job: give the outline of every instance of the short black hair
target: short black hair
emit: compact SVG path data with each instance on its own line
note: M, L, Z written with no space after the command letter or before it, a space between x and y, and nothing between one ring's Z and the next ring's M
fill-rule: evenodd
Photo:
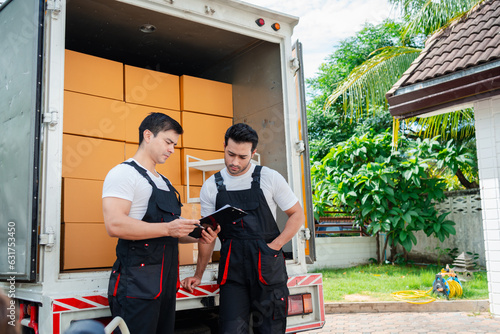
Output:
M252 143L252 147L251 151L253 152L256 148L258 144L258 137L257 133L253 128L248 125L244 123L238 123L233 125L226 131L225 138L225 145L227 146L229 138L230 139L237 143L244 143L248 142Z
M161 113L150 113L142 122L139 127L139 145L141 145L143 138L143 134L145 130L150 130L153 134L155 136L162 131L174 130L177 134L182 135L183 133L183 129L181 125L175 120L169 116L165 114Z

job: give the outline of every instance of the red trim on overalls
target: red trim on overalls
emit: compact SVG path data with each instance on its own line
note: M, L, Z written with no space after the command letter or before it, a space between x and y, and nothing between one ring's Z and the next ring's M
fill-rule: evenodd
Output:
M264 279L262 275L261 257L261 252L259 249L258 269L259 277L259 279L263 284L268 285L268 284Z
M162 291L163 280L164 264L165 248L165 244L163 247L162 268L161 269L160 286L160 290L158 294L153 298L156 299L161 295Z
M180 288L180 281L179 264L179 253L178 255L177 272L177 279L176 288L176 292L178 292Z
M231 240L226 260L224 272L222 279L220 283L220 285L224 285L227 279L229 263L230 259L231 251L232 240Z
M113 296L116 296L117 291L120 279L121 273L119 273L119 275L117 277L117 281L116 281L113 293Z

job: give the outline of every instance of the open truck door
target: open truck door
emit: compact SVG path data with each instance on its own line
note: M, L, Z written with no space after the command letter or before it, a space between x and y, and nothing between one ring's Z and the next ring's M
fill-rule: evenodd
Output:
M305 93L303 60L302 49L302 44L297 40L294 44L292 50L292 54L296 63L293 65L297 68L294 76L295 82L297 101L297 108L299 115L300 145L304 145L299 149L302 151L301 158L301 171L303 187L303 200L306 219L305 228L309 230L310 235L306 236L306 261L310 264L316 260L315 247L315 227L312 198L312 192L310 168L310 158L308 141L307 120L307 115Z
M0 6L0 74L1 78L0 91L0 161L0 225L2 229L0 233L0 279L9 281L13 287L13 281L34 281L36 277L37 258L39 165L40 141L42 65L43 58L42 47L44 0L28 0L18 1L8 0Z

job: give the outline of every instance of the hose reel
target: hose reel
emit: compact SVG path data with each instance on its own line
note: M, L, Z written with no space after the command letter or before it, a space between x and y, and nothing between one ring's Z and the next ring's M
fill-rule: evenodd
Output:
M440 273L437 274L433 283L433 293L447 297L445 298L461 297L463 293L462 285L455 272L447 267L446 269L442 269Z
M462 285L455 272L447 266L446 269L442 269L440 273L436 274L435 279L433 283L433 287L427 291L415 290L399 291L391 294L393 298L397 300L415 304L424 304L432 302L436 300L436 298L430 294L431 292L436 295L440 295L446 297L447 299L455 297L461 297L463 293Z

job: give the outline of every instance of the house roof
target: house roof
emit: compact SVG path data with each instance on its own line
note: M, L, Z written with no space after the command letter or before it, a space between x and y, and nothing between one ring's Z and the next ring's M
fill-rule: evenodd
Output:
M424 49L415 61L386 95L389 102L391 115L402 118L410 117L464 102L463 98L473 98L485 93L491 94L500 87L499 77L500 61L500 0L486 0L474 9L466 16L434 35L428 40ZM474 84L479 82L483 88L477 90Z

